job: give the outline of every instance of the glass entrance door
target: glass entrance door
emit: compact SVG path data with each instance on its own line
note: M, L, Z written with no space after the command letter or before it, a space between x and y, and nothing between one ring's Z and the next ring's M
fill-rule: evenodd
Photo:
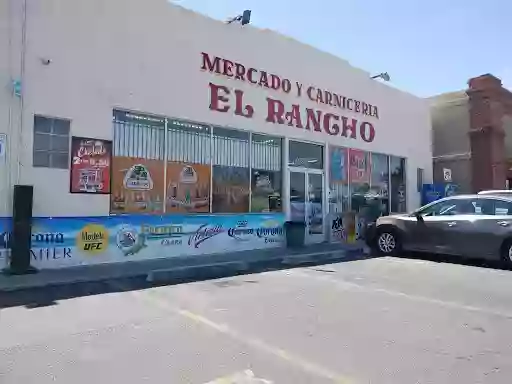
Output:
M306 233L305 239L306 243L316 243L325 241L324 208L324 203L323 199L324 191L324 177L322 171L310 170L290 170L290 220L306 222Z

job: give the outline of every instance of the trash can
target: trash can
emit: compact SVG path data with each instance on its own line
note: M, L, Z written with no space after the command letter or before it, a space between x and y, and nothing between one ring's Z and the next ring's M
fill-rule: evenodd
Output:
M305 238L305 229L306 227L305 222L287 221L284 226L285 230L286 242L286 246L289 248L299 248L304 246Z

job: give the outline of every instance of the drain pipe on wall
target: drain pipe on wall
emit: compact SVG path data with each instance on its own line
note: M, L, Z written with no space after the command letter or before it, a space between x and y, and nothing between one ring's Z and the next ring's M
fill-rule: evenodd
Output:
M11 83L9 88L10 92L8 103L7 139L7 146L5 156L4 170L5 174L4 177L5 181L4 185L5 191L5 199L3 199L3 210L8 217L9 213L9 203L11 194L12 166L11 152L12 144L12 123L13 105L15 98L13 86L14 79L13 72L13 50L12 46L13 34L13 6L12 1L9 1L8 13L7 17L8 27L7 31L8 35L8 50L7 54L8 66L8 72Z
M16 163L17 169L16 180L15 184L19 184L21 177L21 152L23 147L24 117L24 106L25 84L26 48L26 41L27 19L27 0L23 0L22 7L22 24L20 68L20 80L21 84L20 105L20 114L19 118L20 124L18 132L18 141L16 151Z

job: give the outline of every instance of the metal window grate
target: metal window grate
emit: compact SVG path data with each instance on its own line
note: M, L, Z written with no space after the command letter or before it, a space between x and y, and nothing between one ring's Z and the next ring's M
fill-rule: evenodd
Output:
M146 159L165 160L165 131L163 127L141 124L136 124L128 122L114 121L114 135L113 152L114 156L120 156L133 157Z
M251 167L255 169L274 171L281 171L282 155L282 140L271 136L258 135L254 134L252 137L251 146Z
M240 167L247 168L249 167L249 135L248 133L220 128L214 128L213 135L213 165Z
M210 164L211 160L211 132L210 127L174 120L168 120L167 153L167 157L169 161L186 162L200 164Z

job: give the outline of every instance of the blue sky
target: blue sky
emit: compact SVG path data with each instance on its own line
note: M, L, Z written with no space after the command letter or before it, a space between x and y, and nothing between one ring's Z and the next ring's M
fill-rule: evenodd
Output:
M230 16L235 16L245 9L252 9L251 25L275 30L346 59L353 65L374 73L386 71L390 74L392 85L422 97L430 96L441 93L465 89L469 78L487 73L500 77L508 88L512 89L512 0L286 0L173 0L178 4L217 19L225 20Z

